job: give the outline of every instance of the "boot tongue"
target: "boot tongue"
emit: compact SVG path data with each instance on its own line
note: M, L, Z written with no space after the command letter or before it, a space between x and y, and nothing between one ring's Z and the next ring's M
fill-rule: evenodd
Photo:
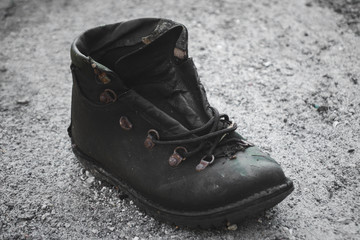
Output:
M171 29L155 39L148 37L143 38L143 42L148 45L119 59L115 64L115 72L124 79L124 80L129 87L140 84L146 83L163 80L161 79L149 79L149 77L156 77L164 71L166 71L170 62L171 58L171 54L173 54L177 39L181 33L182 29L180 26Z
M144 38L143 41L148 44L137 51L120 58L115 64L115 71L123 80L128 87L136 91L136 92L185 126L190 129L198 128L208 121L209 118L205 111L203 103L200 99L199 92L195 91L190 85L198 84L195 79L189 83L189 79L183 79L185 74L178 73L175 65L174 51L177 56L178 51L175 47L183 28L179 26L168 30L160 36L150 42L149 38Z

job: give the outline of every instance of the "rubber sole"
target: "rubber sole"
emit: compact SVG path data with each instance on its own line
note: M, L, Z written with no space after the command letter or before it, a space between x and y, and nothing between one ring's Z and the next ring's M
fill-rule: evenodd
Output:
M107 182L112 185L117 187L131 198L138 207L154 218L167 223L184 227L197 228L197 227L205 229L213 227L217 228L225 226L229 222L233 224L238 222L248 216L257 214L276 205L288 196L294 189L292 181L289 179L283 184L258 193L240 201L221 207L205 211L194 212L178 211L167 209L145 198L127 184L119 179L113 176L108 172L95 160L82 153L80 149L73 143L73 152L84 167L87 170L93 174L99 180Z

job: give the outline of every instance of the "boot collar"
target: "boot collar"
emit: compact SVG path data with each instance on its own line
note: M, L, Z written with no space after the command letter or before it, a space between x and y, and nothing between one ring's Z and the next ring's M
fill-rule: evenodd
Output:
M181 26L183 30L176 44L175 55L180 58L185 58L188 54L188 49L187 45L188 35L186 28L181 24L172 21L167 19L149 18L143 18L130 21L117 23L109 25L96 27L83 33L74 40L71 46L71 60L74 65L83 71L87 71L92 74L97 75L98 80L104 84L114 81L121 83L122 82L118 75L112 70L98 62L95 57L91 58L90 55L96 55L96 52L102 49L109 50L105 47L110 46L113 47L132 46L136 44L143 43L147 45L170 29ZM126 92L128 89L123 83L120 92Z

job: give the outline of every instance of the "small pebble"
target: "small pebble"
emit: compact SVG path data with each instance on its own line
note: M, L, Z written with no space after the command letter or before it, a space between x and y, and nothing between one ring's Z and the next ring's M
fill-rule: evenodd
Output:
M293 76L294 75L294 71L292 69L286 68L284 69L281 70L281 71L284 75L289 76Z
M263 66L268 67L272 65L273 64L269 61L264 62L263 63L262 62Z
M41 220L43 221L46 220L47 217L50 216L50 213L45 213L45 214L41 216Z
M36 216L34 214L30 213L26 213L21 215L18 217L18 219L23 220L30 220L34 218Z
M352 220L349 218L341 218L336 221L343 224L347 224L346 225L350 223Z
M90 184L94 183L95 179L95 178L91 176L92 177L88 177L86 180L87 183Z
M351 82L356 85L358 84L358 79L354 77L351 77Z
M234 231L238 229L236 228L238 228L236 224L233 224L227 227L227 229L231 231Z
M15 102L20 105L25 105L29 104L29 100L25 99L20 99Z
M317 109L318 112L321 113L326 112L330 109L329 108L328 106L319 106Z

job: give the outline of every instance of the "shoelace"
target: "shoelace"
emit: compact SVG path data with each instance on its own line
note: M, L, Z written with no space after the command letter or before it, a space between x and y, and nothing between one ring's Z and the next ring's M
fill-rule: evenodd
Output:
M219 113L215 108L211 107L214 116L205 124L201 127L187 132L169 137L162 137L161 140L157 131L152 129L148 131L148 135L144 145L150 148L156 145L179 145L196 143L201 142L196 148L189 152L188 152L186 148L181 146L176 147L173 154L169 157L169 164L172 166L176 166L186 159L205 149L208 151L207 152L196 167L196 171L201 171L214 162L217 157L224 156L224 154L213 154L216 148L232 143L236 143L241 147L236 150L242 150L253 145L243 139L235 138L230 138L226 139L226 136L237 129L236 123L232 123L229 119L228 115ZM210 128L208 132L205 131ZM206 133L201 135L204 131Z

